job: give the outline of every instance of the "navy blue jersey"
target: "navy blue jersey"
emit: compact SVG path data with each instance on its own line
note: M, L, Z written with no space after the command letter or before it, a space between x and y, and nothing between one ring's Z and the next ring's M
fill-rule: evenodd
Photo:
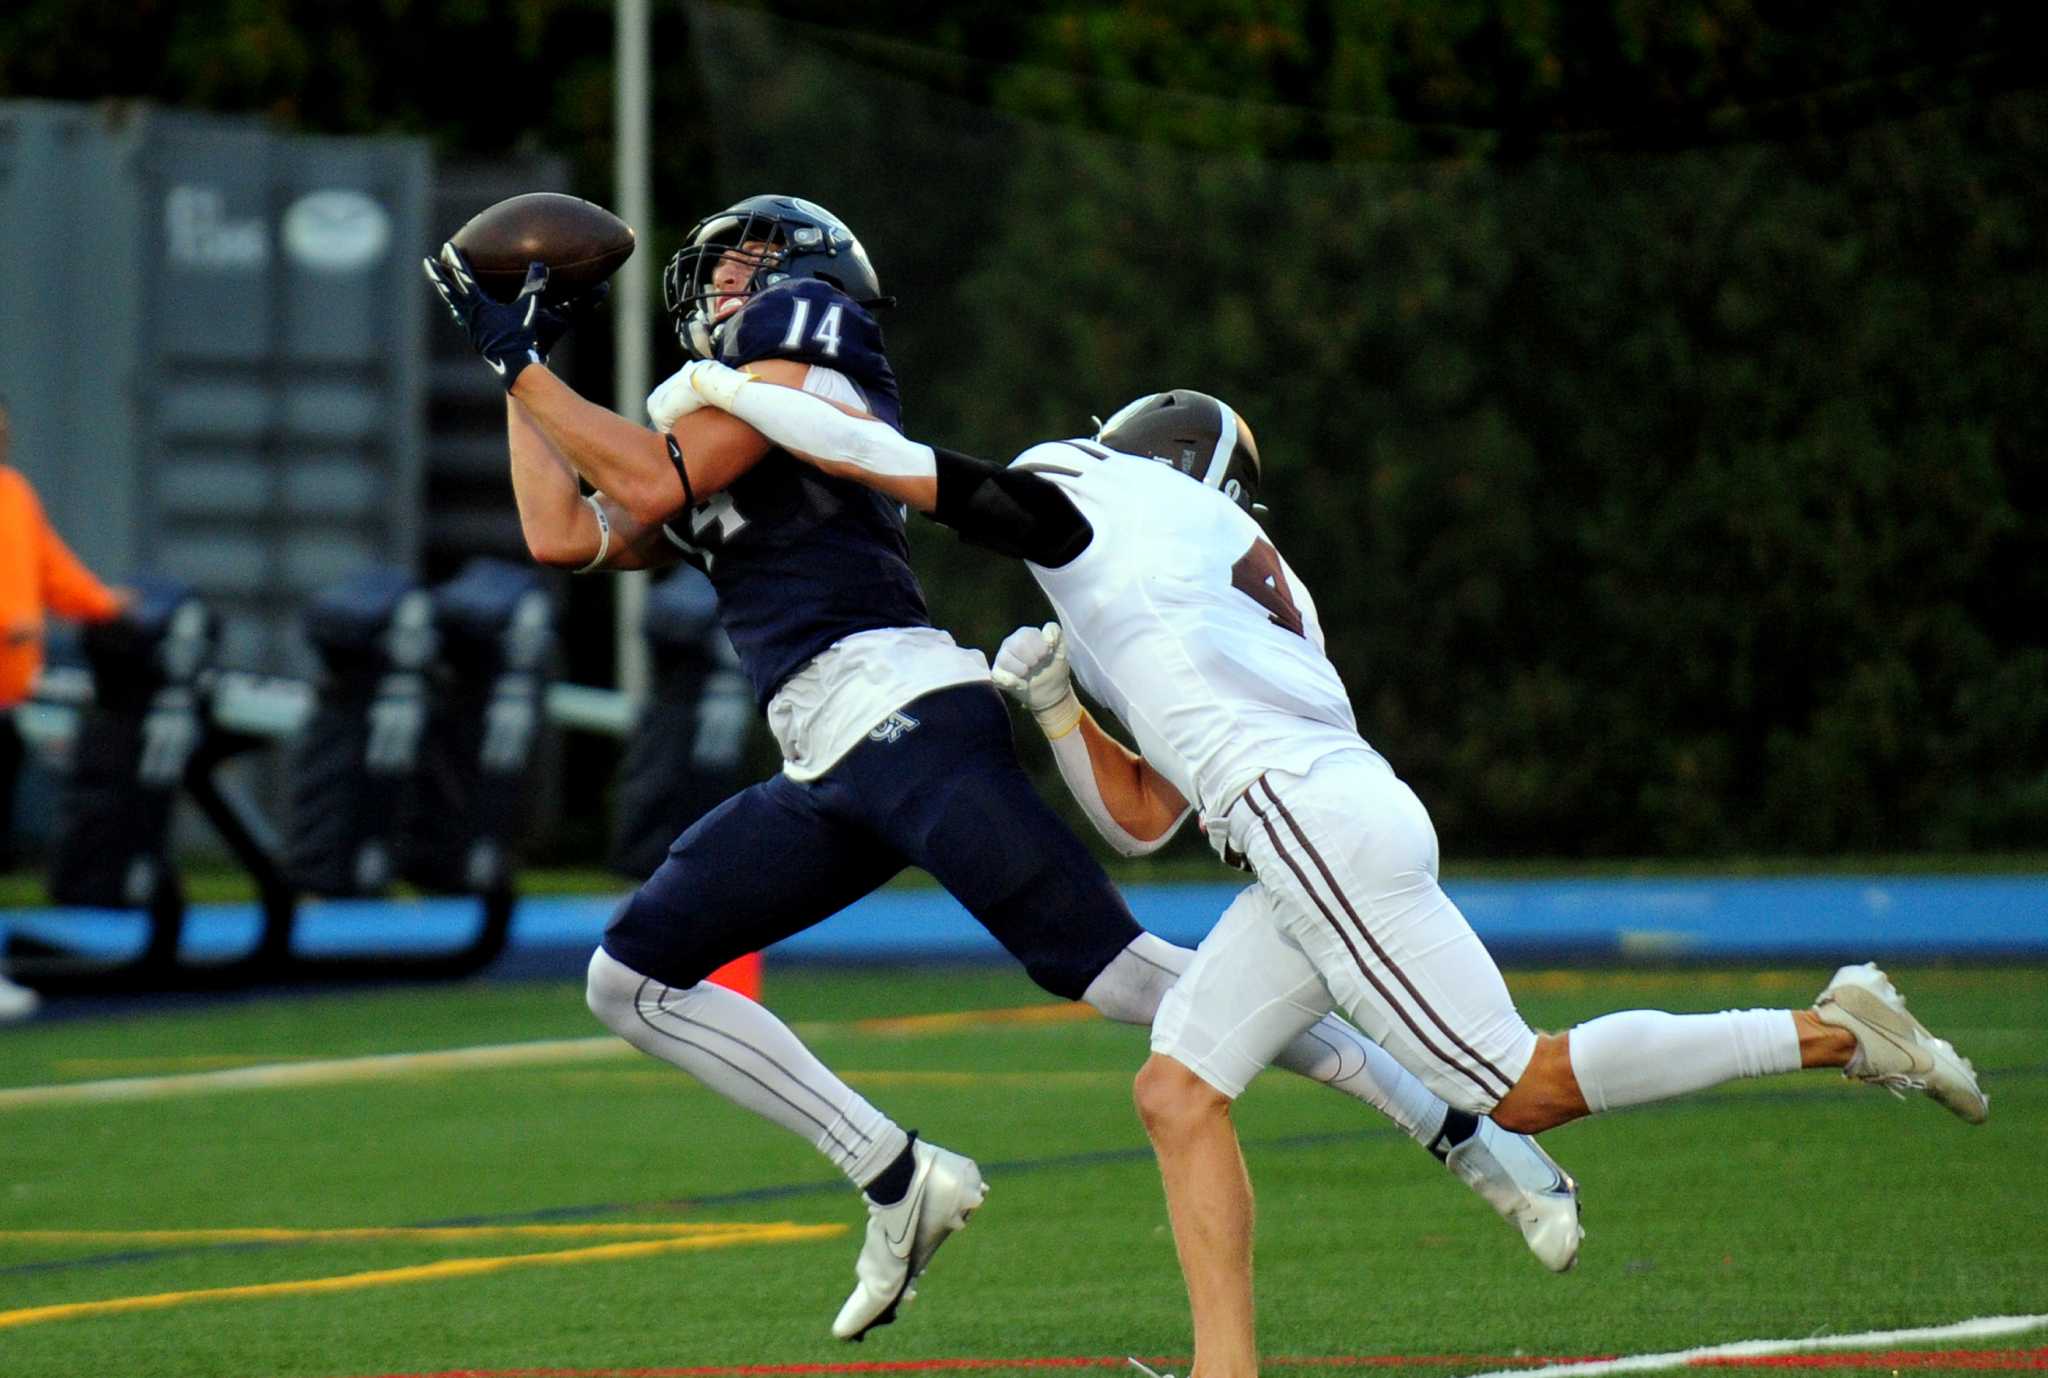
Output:
M834 641L863 630L931 625L922 592L909 564L902 509L894 500L855 482L828 476L776 448L727 489L667 523L671 537L707 573L718 594L720 615L758 701L763 707L785 681ZM837 370L861 388L875 417L900 430L900 401L878 325L867 311L825 281L796 278L757 293L722 333L721 361L737 368L764 358L789 359Z

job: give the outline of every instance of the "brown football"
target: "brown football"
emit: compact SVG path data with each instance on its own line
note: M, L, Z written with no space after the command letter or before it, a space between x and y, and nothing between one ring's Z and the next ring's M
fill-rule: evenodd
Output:
M508 301L516 295L525 280L530 262L547 263L550 278L542 300L555 302L574 297L608 278L631 256L635 247L635 231L609 210L581 198L554 192L533 192L504 199L477 213L452 236L452 242L467 256L483 289L497 300Z

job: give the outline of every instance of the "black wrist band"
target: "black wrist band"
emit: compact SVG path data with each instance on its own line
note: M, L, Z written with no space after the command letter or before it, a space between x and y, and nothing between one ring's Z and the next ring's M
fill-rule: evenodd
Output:
M664 435L671 462L682 484L686 507L694 507L697 501L689 478L680 445L672 434Z

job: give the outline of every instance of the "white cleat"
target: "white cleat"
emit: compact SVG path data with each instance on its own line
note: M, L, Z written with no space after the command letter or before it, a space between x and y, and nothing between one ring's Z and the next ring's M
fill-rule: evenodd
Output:
M1176 1378L1172 1373L1162 1373L1150 1367L1134 1356L1127 1356L1127 1363L1148 1378Z
M0 1023L26 1019L36 1011L40 1004L40 998L36 992L0 976Z
M910 1144L916 1167L909 1187L901 1201L888 1207L869 1202L870 1218L856 1268L858 1283L831 1326L834 1337L859 1342L870 1329L893 1322L900 1306L915 1299L914 1283L943 1242L962 1227L984 1200L988 1189L974 1161L918 1139Z
M1561 1273L1575 1267L1584 1233L1580 1221L1577 1183L1532 1138L1506 1131L1489 1119L1479 1118L1477 1131L1446 1154L1446 1166L1520 1231L1530 1252L1550 1271Z
M1949 1042L1935 1037L1907 1011L1905 1003L1885 974L1873 963L1841 967L1816 1001L1812 1011L1822 1022L1845 1029L1855 1037L1858 1050L1844 1069L1844 1077L1884 1087L1903 1099L1905 1090L1919 1090L1970 1124L1982 1124L1988 1119L1988 1098L1979 1087L1971 1061L1957 1054Z

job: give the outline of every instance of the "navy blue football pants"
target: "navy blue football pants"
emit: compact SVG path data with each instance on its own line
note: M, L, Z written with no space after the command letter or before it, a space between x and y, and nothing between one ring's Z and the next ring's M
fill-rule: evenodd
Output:
M726 962L800 932L869 893L909 865L929 871L1050 993L1077 1000L1095 977L1142 931L1092 855L1037 794L1016 758L1008 712L993 685L965 685L932 692L907 705L818 779L800 783L780 774L736 794L700 819L674 843L661 867L622 906L604 933L603 947L616 961L672 986L692 985Z

